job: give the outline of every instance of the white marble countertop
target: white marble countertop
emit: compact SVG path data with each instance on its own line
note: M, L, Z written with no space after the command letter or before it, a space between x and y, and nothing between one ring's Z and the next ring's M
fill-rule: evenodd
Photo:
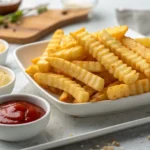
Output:
M93 31L107 27L117 25L117 23L115 15L115 8L121 8L146 9L150 9L150 1L148 0L111 0L113 1L107 0L99 0L99 4L94 9L92 14L92 18L88 21L67 26L63 28L66 33L77 29L81 27L86 27L89 31ZM120 142L122 147L126 150L150 150L150 142L147 138L148 135L150 135L150 125L145 125L145 126L132 129L122 132L116 133L114 134L101 137L79 143L74 144L59 148L54 149L57 150L90 150L90 148L94 150L99 149L104 145L111 142L114 139ZM7 59L6 66L7 66L13 69L17 74L17 81L13 93L16 93L22 89L22 91L25 91L24 87L28 82L26 79L25 81L21 83L19 79L24 78L24 77L17 65L14 61L13 59L14 59L12 55L13 51L18 45L14 44L10 44L10 50L9 55ZM59 0L36 0L32 1L30 0L24 0L22 4L22 7L31 6L33 6L39 3L51 2L51 8L61 8L62 6ZM48 38L52 35L50 33L50 35L40 40L50 39ZM100 148L96 148L95 145L100 145Z

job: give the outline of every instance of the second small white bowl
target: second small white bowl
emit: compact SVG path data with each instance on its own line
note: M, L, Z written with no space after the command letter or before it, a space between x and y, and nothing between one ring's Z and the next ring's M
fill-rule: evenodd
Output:
M9 47L9 44L4 40L0 39L0 41L3 45L4 43L5 49L5 51L1 53L0 54L0 65L4 65L6 61L7 56Z
M3 86L0 87L0 97L1 95L10 94L11 93L14 87L15 83L15 78L16 80L15 74L12 70L6 67L2 66L0 66L0 71L1 71L9 75L10 75L11 79L11 81L7 84Z

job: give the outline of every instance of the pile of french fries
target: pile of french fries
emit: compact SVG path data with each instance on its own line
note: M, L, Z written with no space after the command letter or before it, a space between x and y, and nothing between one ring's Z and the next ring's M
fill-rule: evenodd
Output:
M125 36L125 34L128 30L128 26L117 26L119 27L107 28L102 30L94 33L90 33L84 28L74 32L72 32L68 35L64 34L64 31L60 29L55 32L52 37L46 49L44 50L42 55L32 60L32 65L27 68L26 71L38 84L47 90L56 94L59 95L59 100L63 102L70 103L76 103L95 102L105 100L113 100L129 96L145 93L150 91L150 48L148 47L150 44L150 40L142 38L134 39Z

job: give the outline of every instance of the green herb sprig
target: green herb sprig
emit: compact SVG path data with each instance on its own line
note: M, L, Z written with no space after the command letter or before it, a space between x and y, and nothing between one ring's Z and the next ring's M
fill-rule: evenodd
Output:
M16 23L23 17L32 11L36 11L37 14L40 14L46 12L48 9L48 4L42 4L44 5L40 5L33 8L26 8L22 10L17 10L16 12L6 15L2 16L1 14L0 17L0 26L2 26L6 28L7 26L8 28L9 23Z

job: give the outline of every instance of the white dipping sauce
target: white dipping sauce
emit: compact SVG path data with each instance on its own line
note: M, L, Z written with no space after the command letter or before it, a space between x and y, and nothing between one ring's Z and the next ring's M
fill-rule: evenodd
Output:
M0 53L4 52L6 49L6 48L4 44L0 42Z
M11 79L10 75L6 74L8 73L2 72L0 69L0 87L1 87L8 84L11 80Z

